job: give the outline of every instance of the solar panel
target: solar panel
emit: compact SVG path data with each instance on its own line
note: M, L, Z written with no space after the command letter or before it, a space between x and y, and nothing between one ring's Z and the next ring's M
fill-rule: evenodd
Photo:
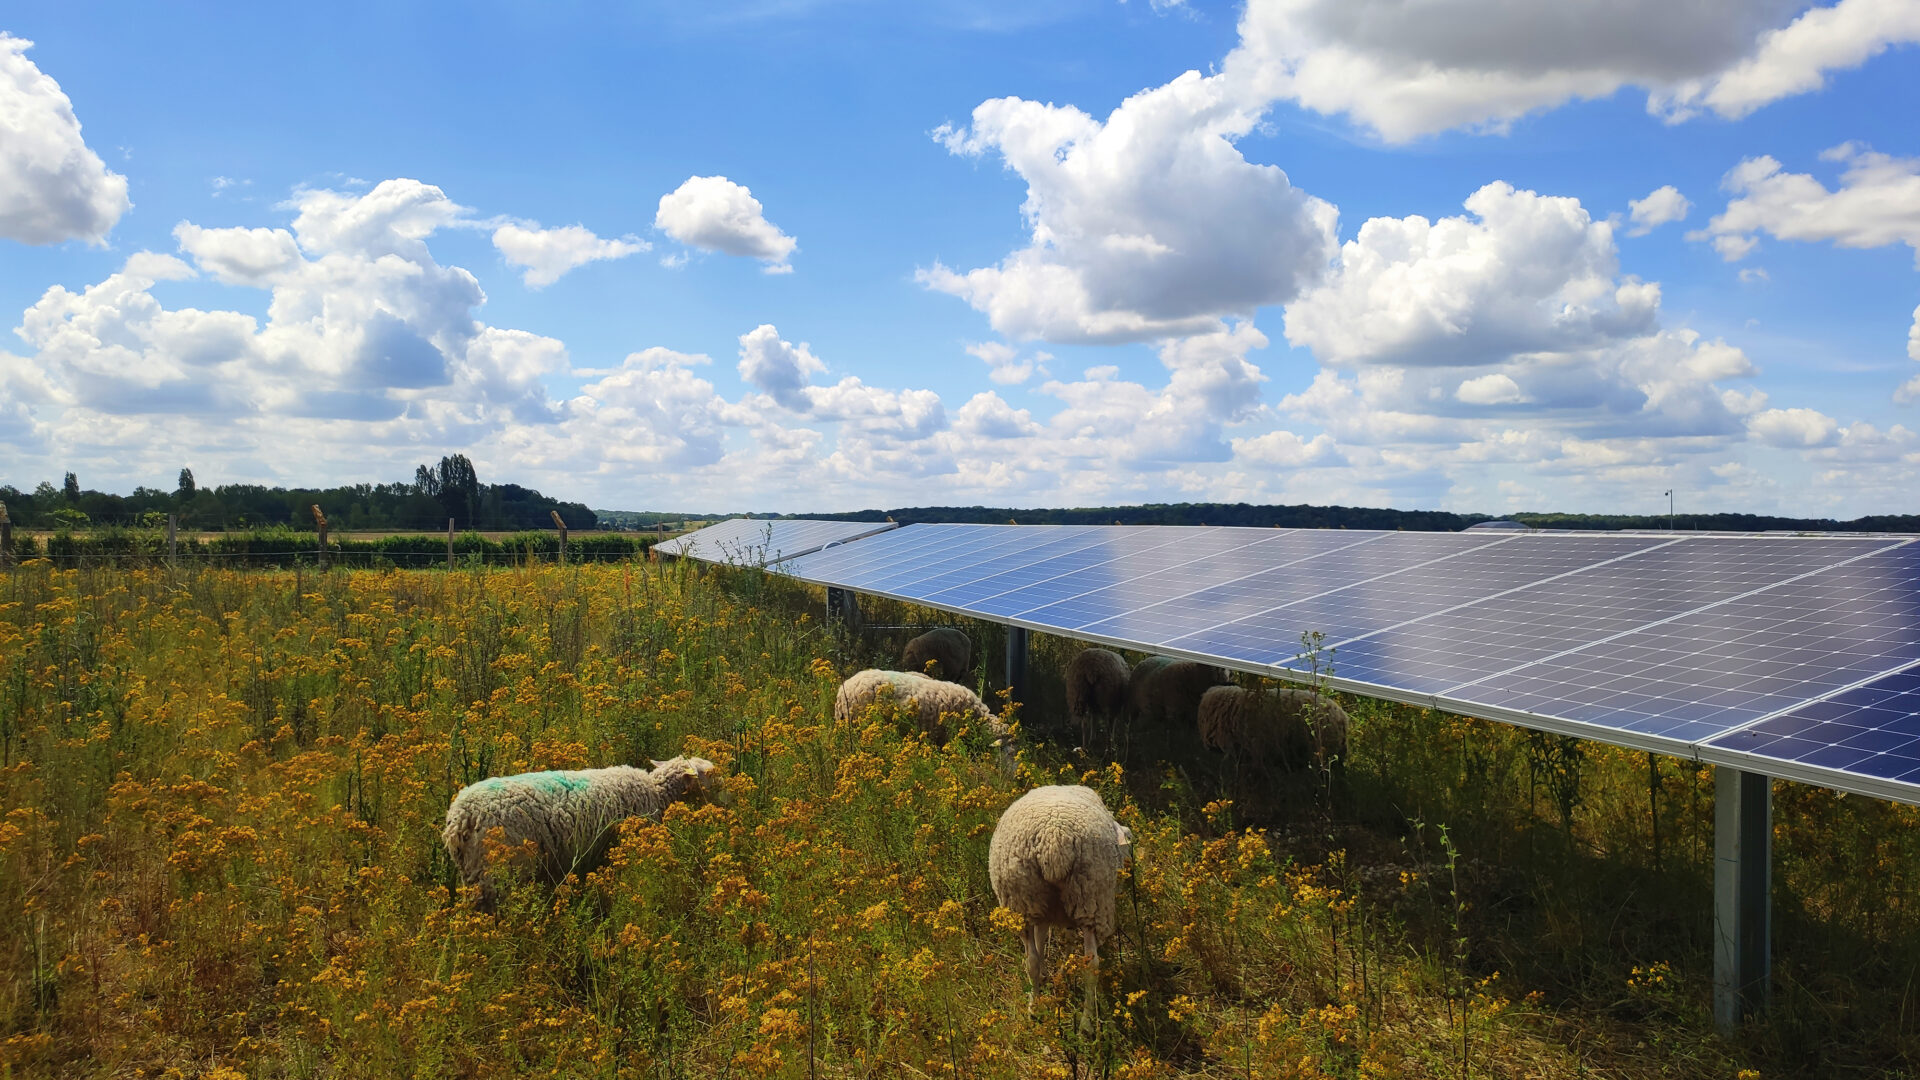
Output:
M1716 738L1710 746L1746 759L1743 766L1755 771L1825 783L1821 774L1830 769L1904 785L1920 785L1920 665L1909 665L1894 672L1793 707ZM1912 796L1895 791L1871 793L1913 801Z
M809 519L763 519L737 518L717 523L659 544L654 549L666 555L690 557L710 562L747 566L763 566L822 550L828 547L896 528L893 522L853 522Z
M1907 538L1482 531L1447 533L1175 527L918 525L786 562L779 568L808 581L873 593L1089 641L1216 662L1240 670L1296 680L1304 674L1301 633L1320 631L1331 652L1336 687L1702 760L1706 759L1920 803L1920 718L1914 711L1920 656L1920 546Z

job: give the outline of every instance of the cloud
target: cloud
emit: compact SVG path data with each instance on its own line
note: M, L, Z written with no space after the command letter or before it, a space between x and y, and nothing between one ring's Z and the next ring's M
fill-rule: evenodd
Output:
M1787 26L1764 32L1753 55L1712 77L1687 81L1657 103L1672 118L1684 118L1703 106L1729 119L1738 119L1775 100L1824 88L1828 72L1856 68L1890 47L1920 41L1920 7L1907 0L1842 0L1832 6L1808 9Z
M1645 235L1661 225L1684 219L1690 209L1690 202L1673 185L1666 185L1655 190L1642 199L1629 201L1630 216L1635 226L1628 234L1634 236Z
M1748 428L1757 439L1770 445L1793 448L1809 448L1825 445L1834 438L1838 425L1832 418L1816 410L1805 408L1768 409L1747 419Z
M111 229L130 207L127 178L108 169L98 155L85 144L71 102L55 80L40 71L24 54L33 42L0 32L0 237L42 246L75 238L103 246Z
M1026 382L1036 371L1046 376L1045 362L1051 359L1051 354L1041 351L1021 359L1018 348L999 342L985 342L966 345L965 351L986 363L990 380L999 385L1014 385Z
M1787 22L1805 4L1794 0L1706 0L1678 5L1662 0L1558 0L1552 3L1479 0L1413 4L1404 0L1250 0L1240 21L1240 43L1222 67L1250 101L1290 101L1321 114L1343 114L1393 144L1456 128L1503 133L1522 116L1579 99L1604 98L1629 85L1646 89L1649 110L1674 123L1706 108L1731 118L1790 95L1819 88L1827 71L1854 67L1891 45L1920 39L1920 18L1910 0L1846 0Z
M1498 405L1522 403L1529 400L1511 377L1502 373L1492 373L1466 380L1460 384L1455 393L1457 399L1468 404L1483 405Z
M825 364L814 356L805 343L796 346L780 339L777 329L768 323L740 336L739 374L748 383L765 392L781 405L798 412L808 411L813 405L805 393L811 375L825 372Z
M798 243L764 218L762 204L752 196L749 189L722 176L692 176L675 190L660 199L654 225L678 242L704 250L765 260L765 273L790 273L788 260Z
M1286 308L1286 335L1290 343L1310 347L1322 362L1337 365L1390 362L1423 365L1494 363L1521 353L1593 346L1652 329L1659 304L1659 286L1619 277L1611 225L1594 221L1575 198L1542 196L1496 181L1475 192L1464 204L1473 217L1447 217L1433 223L1420 216L1369 219L1341 249L1336 272Z
M1293 187L1284 170L1248 162L1233 143L1252 129L1261 111L1231 97L1221 79L1188 72L1170 83L1129 97L1102 122L1075 108L1008 97L978 105L967 128L942 127L934 134L951 152L969 157L994 153L1028 185L1023 211L1031 241L995 265L961 272L937 262L916 275L923 285L965 299L1007 338L1073 342L1145 341L1217 330L1225 316L1249 317L1258 306L1286 302L1320 275L1334 247L1334 207Z
M252 228L239 227L207 229L182 220L172 232L181 250L191 255L199 266L224 284L265 287L305 263L293 234L284 229Z
M491 241L509 263L526 269L522 279L528 287L537 289L553 283L570 270L594 261L615 259L650 250L651 244L631 236L615 239L603 239L581 225L542 229L535 223L508 223L495 230Z
M1727 261L1737 261L1755 249L1763 232L1780 239L1811 242L1828 241L1842 248L1869 248L1903 243L1913 248L1920 260L1920 159L1895 158L1855 143L1845 143L1823 152L1820 159L1845 165L1839 189L1831 190L1809 174L1784 172L1781 163L1768 155L1744 160L1727 173L1721 186L1735 197L1704 229L1688 235L1692 240L1709 238Z
M1232 440L1233 456L1236 461L1260 466L1297 468L1331 460L1336 456L1334 439L1323 433L1306 440L1291 431L1277 430L1255 437L1236 438Z
M1028 409L1015 410L994 391L983 391L976 394L956 412L953 429L963 435L986 440L1002 440L1035 436L1041 433L1041 427L1035 423Z

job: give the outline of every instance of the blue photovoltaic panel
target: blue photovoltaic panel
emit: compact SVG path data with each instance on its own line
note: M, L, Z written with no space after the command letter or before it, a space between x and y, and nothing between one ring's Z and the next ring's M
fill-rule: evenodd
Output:
M1446 696L1497 707L1546 714L1689 743L1706 740L1732 728L1920 658L1920 547L1908 545L1858 557L1681 614L1667 620L1447 692Z
M1832 540L1795 543L1767 537L1667 538L1635 555L1365 636L1334 640L1342 670L1353 677L1429 694L1456 694L1469 684L1749 592L1885 547L1884 540ZM1577 537L1535 533L1524 538L1550 544L1572 542Z
M756 519L738 518L718 523L658 544L655 550L668 555L692 557L710 562L749 566L761 566L818 551L830 544L843 543L895 528L893 523L850 522L803 519Z
M1766 771L1890 797L1920 801L1920 730L1903 670L1920 661L1920 544L1888 537L1473 532L1460 534L1184 527L917 525L788 562L779 568L803 578L1096 642L1215 660L1244 671L1298 678L1301 633L1319 630L1330 648L1336 686L1474 715ZM1842 723L1839 710L1873 709ZM1869 763L1851 772L1839 760Z
M1791 772L1776 766L1787 765L1837 770L1909 784L1920 784L1920 668L1910 667L1873 681L1794 708L1718 738L1711 744L1718 749L1759 757L1755 771Z

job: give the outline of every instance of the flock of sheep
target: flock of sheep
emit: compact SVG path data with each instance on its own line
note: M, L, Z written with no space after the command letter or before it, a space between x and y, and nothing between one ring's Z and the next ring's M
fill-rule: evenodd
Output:
M1128 730L1194 731L1203 747L1259 767L1295 770L1336 760L1345 753L1347 717L1336 703L1309 690L1249 690L1232 684L1225 670L1193 661L1151 656L1132 669L1113 651L1091 648L1077 654L1066 669L1067 709L1087 746L1109 745ZM492 907L496 888L489 870L489 841L498 842L550 884L599 864L627 817L657 817L674 800L712 795L720 783L713 762L681 757L654 763L651 772L631 767L539 772L486 779L459 790L448 812L442 839L469 892L483 909ZM1116 929L1116 881L1131 851L1131 835L1089 787L1056 785L1030 789L1004 811L991 838L987 869L997 902L1022 916L1026 973L1033 988L1042 985L1047 934L1055 926L1079 932L1091 981L1098 962L1098 944ZM972 672L972 642L958 630L942 627L912 639L902 655L903 671L864 670L844 680L835 699L835 720L848 723L876 704L890 699L930 737L945 740L948 722L980 723L1010 758L1011 733L972 690L956 682Z

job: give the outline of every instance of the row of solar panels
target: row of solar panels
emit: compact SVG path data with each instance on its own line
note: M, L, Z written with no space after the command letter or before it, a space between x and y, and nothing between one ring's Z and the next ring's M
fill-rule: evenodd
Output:
M1214 662L1240 671L1296 679L1307 676L1301 634L1321 633L1336 688L1920 804L1920 543L1909 537L1565 533L1438 533L1203 527L911 525L807 521L733 521L682 537L672 553L769 567L808 582L878 595L1087 641Z

